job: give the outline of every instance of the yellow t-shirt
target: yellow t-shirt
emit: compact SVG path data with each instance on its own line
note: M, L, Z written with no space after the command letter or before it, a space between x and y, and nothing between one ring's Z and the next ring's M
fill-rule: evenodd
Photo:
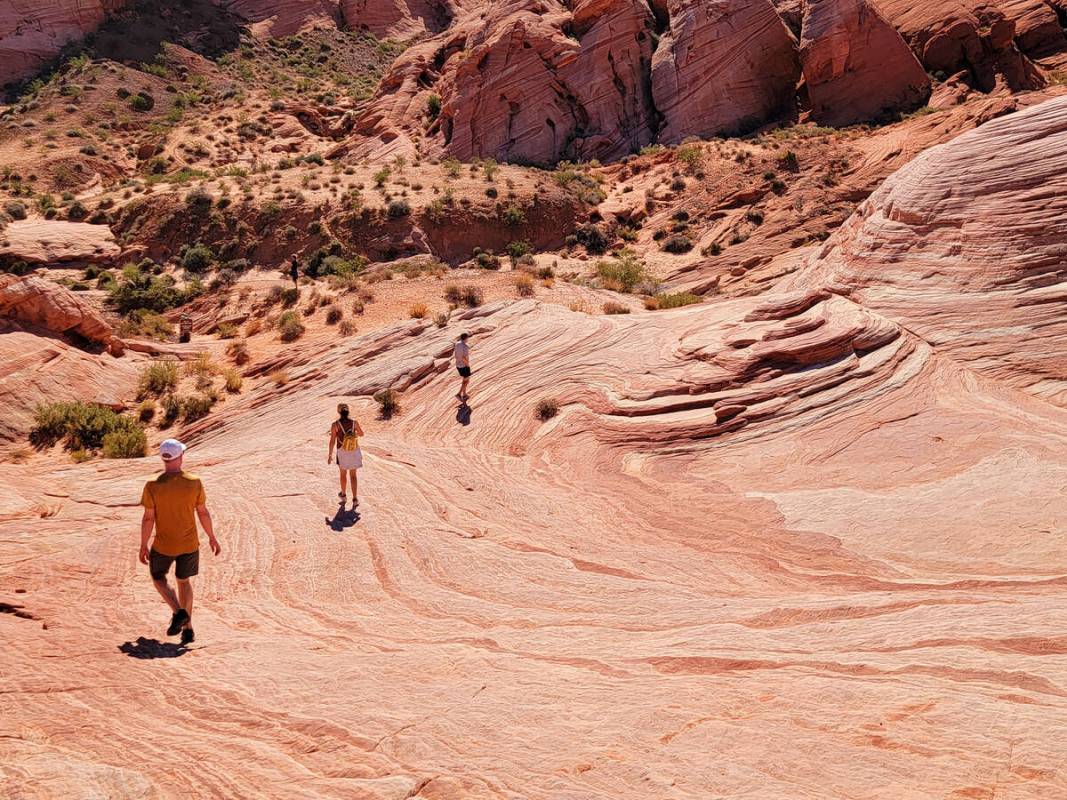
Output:
M155 510L155 536L151 548L163 555L175 556L196 551L199 547L195 510L197 506L206 505L206 497L201 480L194 475L183 471L179 473L162 473L155 480L147 482L142 493L141 505Z

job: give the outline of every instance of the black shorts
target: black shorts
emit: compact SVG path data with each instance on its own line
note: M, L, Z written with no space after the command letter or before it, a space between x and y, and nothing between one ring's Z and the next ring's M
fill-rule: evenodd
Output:
M171 564L175 563L175 576L179 579L187 579L198 574L199 558L199 550L175 556L165 555L151 549L149 563L150 573L153 580L164 580L168 574Z
M457 367L457 370L460 375L465 378L470 377L471 373L471 368L468 366L464 367Z

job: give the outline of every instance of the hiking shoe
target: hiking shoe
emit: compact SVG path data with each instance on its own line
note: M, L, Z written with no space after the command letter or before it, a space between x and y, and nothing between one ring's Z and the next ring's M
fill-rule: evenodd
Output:
M338 494L338 496L339 500L343 503L347 501L347 494L343 492L342 492Z
M171 623L167 630L167 635L172 636L177 635L182 629L185 624L188 623L190 618L188 613L185 609L181 608L172 615Z
M181 632L181 645L185 646L193 643L195 638L194 631L191 627L185 627Z
M357 508L359 505L359 499L354 497L352 505L353 509Z

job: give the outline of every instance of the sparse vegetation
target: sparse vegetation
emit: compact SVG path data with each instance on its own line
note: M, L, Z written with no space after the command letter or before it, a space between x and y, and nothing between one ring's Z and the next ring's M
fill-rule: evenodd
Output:
M383 419L387 420L400 413L401 409L398 393L392 389L384 389L374 393L373 398L379 405L379 416Z
M282 314L279 318L277 323L277 327L281 341L286 342L291 342L296 340L302 336L306 329L296 312L289 311Z
M408 312L410 318L415 319L425 319L428 315L428 306L424 303L417 303L410 306Z
M626 305L613 301L603 303L602 310L605 315L614 315L627 314L631 313L631 309Z
M683 254L688 252L692 249L694 245L691 239L687 236L680 233L676 233L667 237L662 241L660 246L662 250L674 254Z
M37 447L50 447L61 442L68 451L80 450L91 451L99 450L104 444L105 437L118 432L143 431L133 418L120 415L109 408L94 404L75 401L53 403L38 406L34 414L34 424L30 434L30 442ZM120 446L116 438L112 447L117 451ZM143 455L143 448L138 455Z
M629 250L622 250L615 259L598 261L596 265L597 273L604 287L619 292L630 293L640 284L650 280L644 263L636 254Z
M688 305L701 303L702 299L698 296L687 292L681 292L670 294L661 294L655 295L646 299L645 304L646 308L650 310L676 308Z
M151 397L160 397L173 391L177 388L179 378L177 361L156 361L144 368L140 374L138 386L138 399L143 399Z
M534 296L535 292L534 284L532 279L529 275L521 273L515 276L514 283L516 293L521 297L530 297Z
M278 387L285 386L289 381L289 376L286 370L282 369L278 369L271 372L267 377Z

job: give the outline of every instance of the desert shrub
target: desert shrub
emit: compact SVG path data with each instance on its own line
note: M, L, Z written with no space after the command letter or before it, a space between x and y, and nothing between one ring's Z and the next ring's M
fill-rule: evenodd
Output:
M182 399L176 395L171 394L164 397L161 402L161 406L163 413L163 426L169 426L177 419L181 411Z
M342 320L338 327L339 334L343 336L350 336L356 332L356 327L350 320Z
M195 211L204 211L211 208L213 201L213 197L203 188L198 186L188 192L185 199L186 205L191 209Z
M140 309L161 312L184 304L199 295L201 289L199 285L194 283L184 289L177 288L176 283L172 277L167 275L156 276L133 265L129 265L123 269L121 278L108 287L108 301L115 310L125 315Z
M222 322L218 324L217 331L217 335L219 339L233 339L237 336L238 332L237 326L233 323L227 322Z
M411 211L410 205L407 200L399 199L394 199L388 203L387 210L388 216L392 218L398 218L410 215Z
M453 305L458 305L462 302L463 296L463 292L462 288L454 284L450 284L445 287L444 294L446 301Z
M447 324L449 319L448 314L444 312L439 312L441 313L436 314L434 318L435 325L439 328L444 328Z
M75 401L39 405L34 412L34 424L29 436L31 443L39 447L48 447L62 441L67 450L98 450L103 444L104 438L109 434L139 427L135 420L120 415L109 408L94 404Z
M188 423L204 417L210 412L215 402L213 397L206 393L204 394L193 395L184 399L181 404L181 410L183 421Z
M157 405L155 401L151 399L144 399L139 405L137 411L138 420L143 423L149 423L154 417L157 409Z
M391 174L391 169L388 167L384 167L373 174L373 179L377 187L382 188L385 184Z
M628 250L623 250L616 259L608 261L601 261L596 264L597 274L605 287L613 290L627 293L632 292L637 285L648 280L649 276L644 264L636 254Z
M751 223L757 226L763 224L765 218L763 212L753 209L746 212L745 218Z
M505 224L511 226L518 226L526 223L526 215L522 208L515 203L511 203L503 210L502 219Z
M4 207L5 213L13 219L16 220L24 220L27 216L26 205L22 202L17 200L13 200L6 203Z
M516 292L520 297L530 297L535 294L535 290L533 280L529 275L524 274L520 274L515 277L514 284Z
M294 306L299 299L299 290L293 286L282 290L279 295L282 306L288 308Z
M716 241L712 241L709 245L702 249L702 254L706 256L717 256L721 254L723 250L722 245Z
M481 305L483 301L483 294L481 289L473 285L468 285L462 288L461 298L463 303L469 307L473 308Z
M327 310L325 320L327 325L334 325L341 321L343 317L343 310L338 306L332 303Z
M610 239L607 233L601 226L594 223L587 223L578 227L575 232L576 241L584 246L587 251L592 254L600 254L604 252L610 244Z
M436 119L440 113L441 109L441 97L437 94L431 94L427 99L426 113L428 118L432 121Z
M682 254L690 251L694 245L691 239L684 235L685 234L674 234L665 238L660 245L662 250L675 254Z
M186 375L198 378L209 378L218 373L219 369L212 359L210 353L203 351L198 353L196 357L184 363L184 371Z
M144 399L150 397L160 397L173 391L177 386L179 377L177 361L156 361L143 369L139 378L137 399Z
M679 176L673 179L670 184L670 188L672 191L679 192L685 189L687 185L685 179Z
M226 353L229 358L236 364L240 366L249 362L251 357L246 342L242 341L235 341L227 346Z
M656 295L647 299L645 303L646 307L651 310L676 308L688 305L701 303L702 299L698 296L687 292L679 292L681 293L665 294Z
M691 169L693 169L700 165L703 159L703 150L698 144L684 144L675 151L675 159L685 164Z
M409 307L409 317L413 319L425 319L428 314L428 309L425 303L416 303Z
M155 312L144 309L139 309L130 313L122 322L119 327L119 335L124 338L142 338L146 337L163 341L173 336L173 327L165 317Z
M278 320L277 327L281 341L286 342L290 342L294 341L302 336L306 329L295 312L291 311L282 314Z
M553 418L558 414L559 409L557 400L547 398L543 398L538 403L536 407L536 417L543 422Z
M147 448L147 437L144 428L139 425L135 425L114 430L103 437L102 444L103 457L112 459L121 458L139 458L144 456Z
M501 265L500 259L491 252L478 252L475 257L475 261L478 266L483 269L494 270L499 270Z
M506 250L513 264L517 263L523 256L530 254L533 250L531 243L523 240L515 241L508 244Z
M278 369L271 372L268 377L277 387L285 386L289 381L289 376L286 370L282 369Z
M224 383L226 391L230 393L240 393L243 383L242 376L233 368L227 368L223 371Z
M631 310L628 306L614 301L608 301L603 304L602 309L604 314L609 315L630 314Z
M215 255L209 247L203 244L198 244L183 247L181 253L181 266L188 271L195 273L200 273L205 271L215 262Z
M377 392L373 395L373 399L379 404L379 414L382 419L389 419L395 415L399 414L401 409L398 393L392 389L384 389Z
M245 326L244 334L247 338L253 336L259 333L262 328L262 320L257 318L249 321Z

